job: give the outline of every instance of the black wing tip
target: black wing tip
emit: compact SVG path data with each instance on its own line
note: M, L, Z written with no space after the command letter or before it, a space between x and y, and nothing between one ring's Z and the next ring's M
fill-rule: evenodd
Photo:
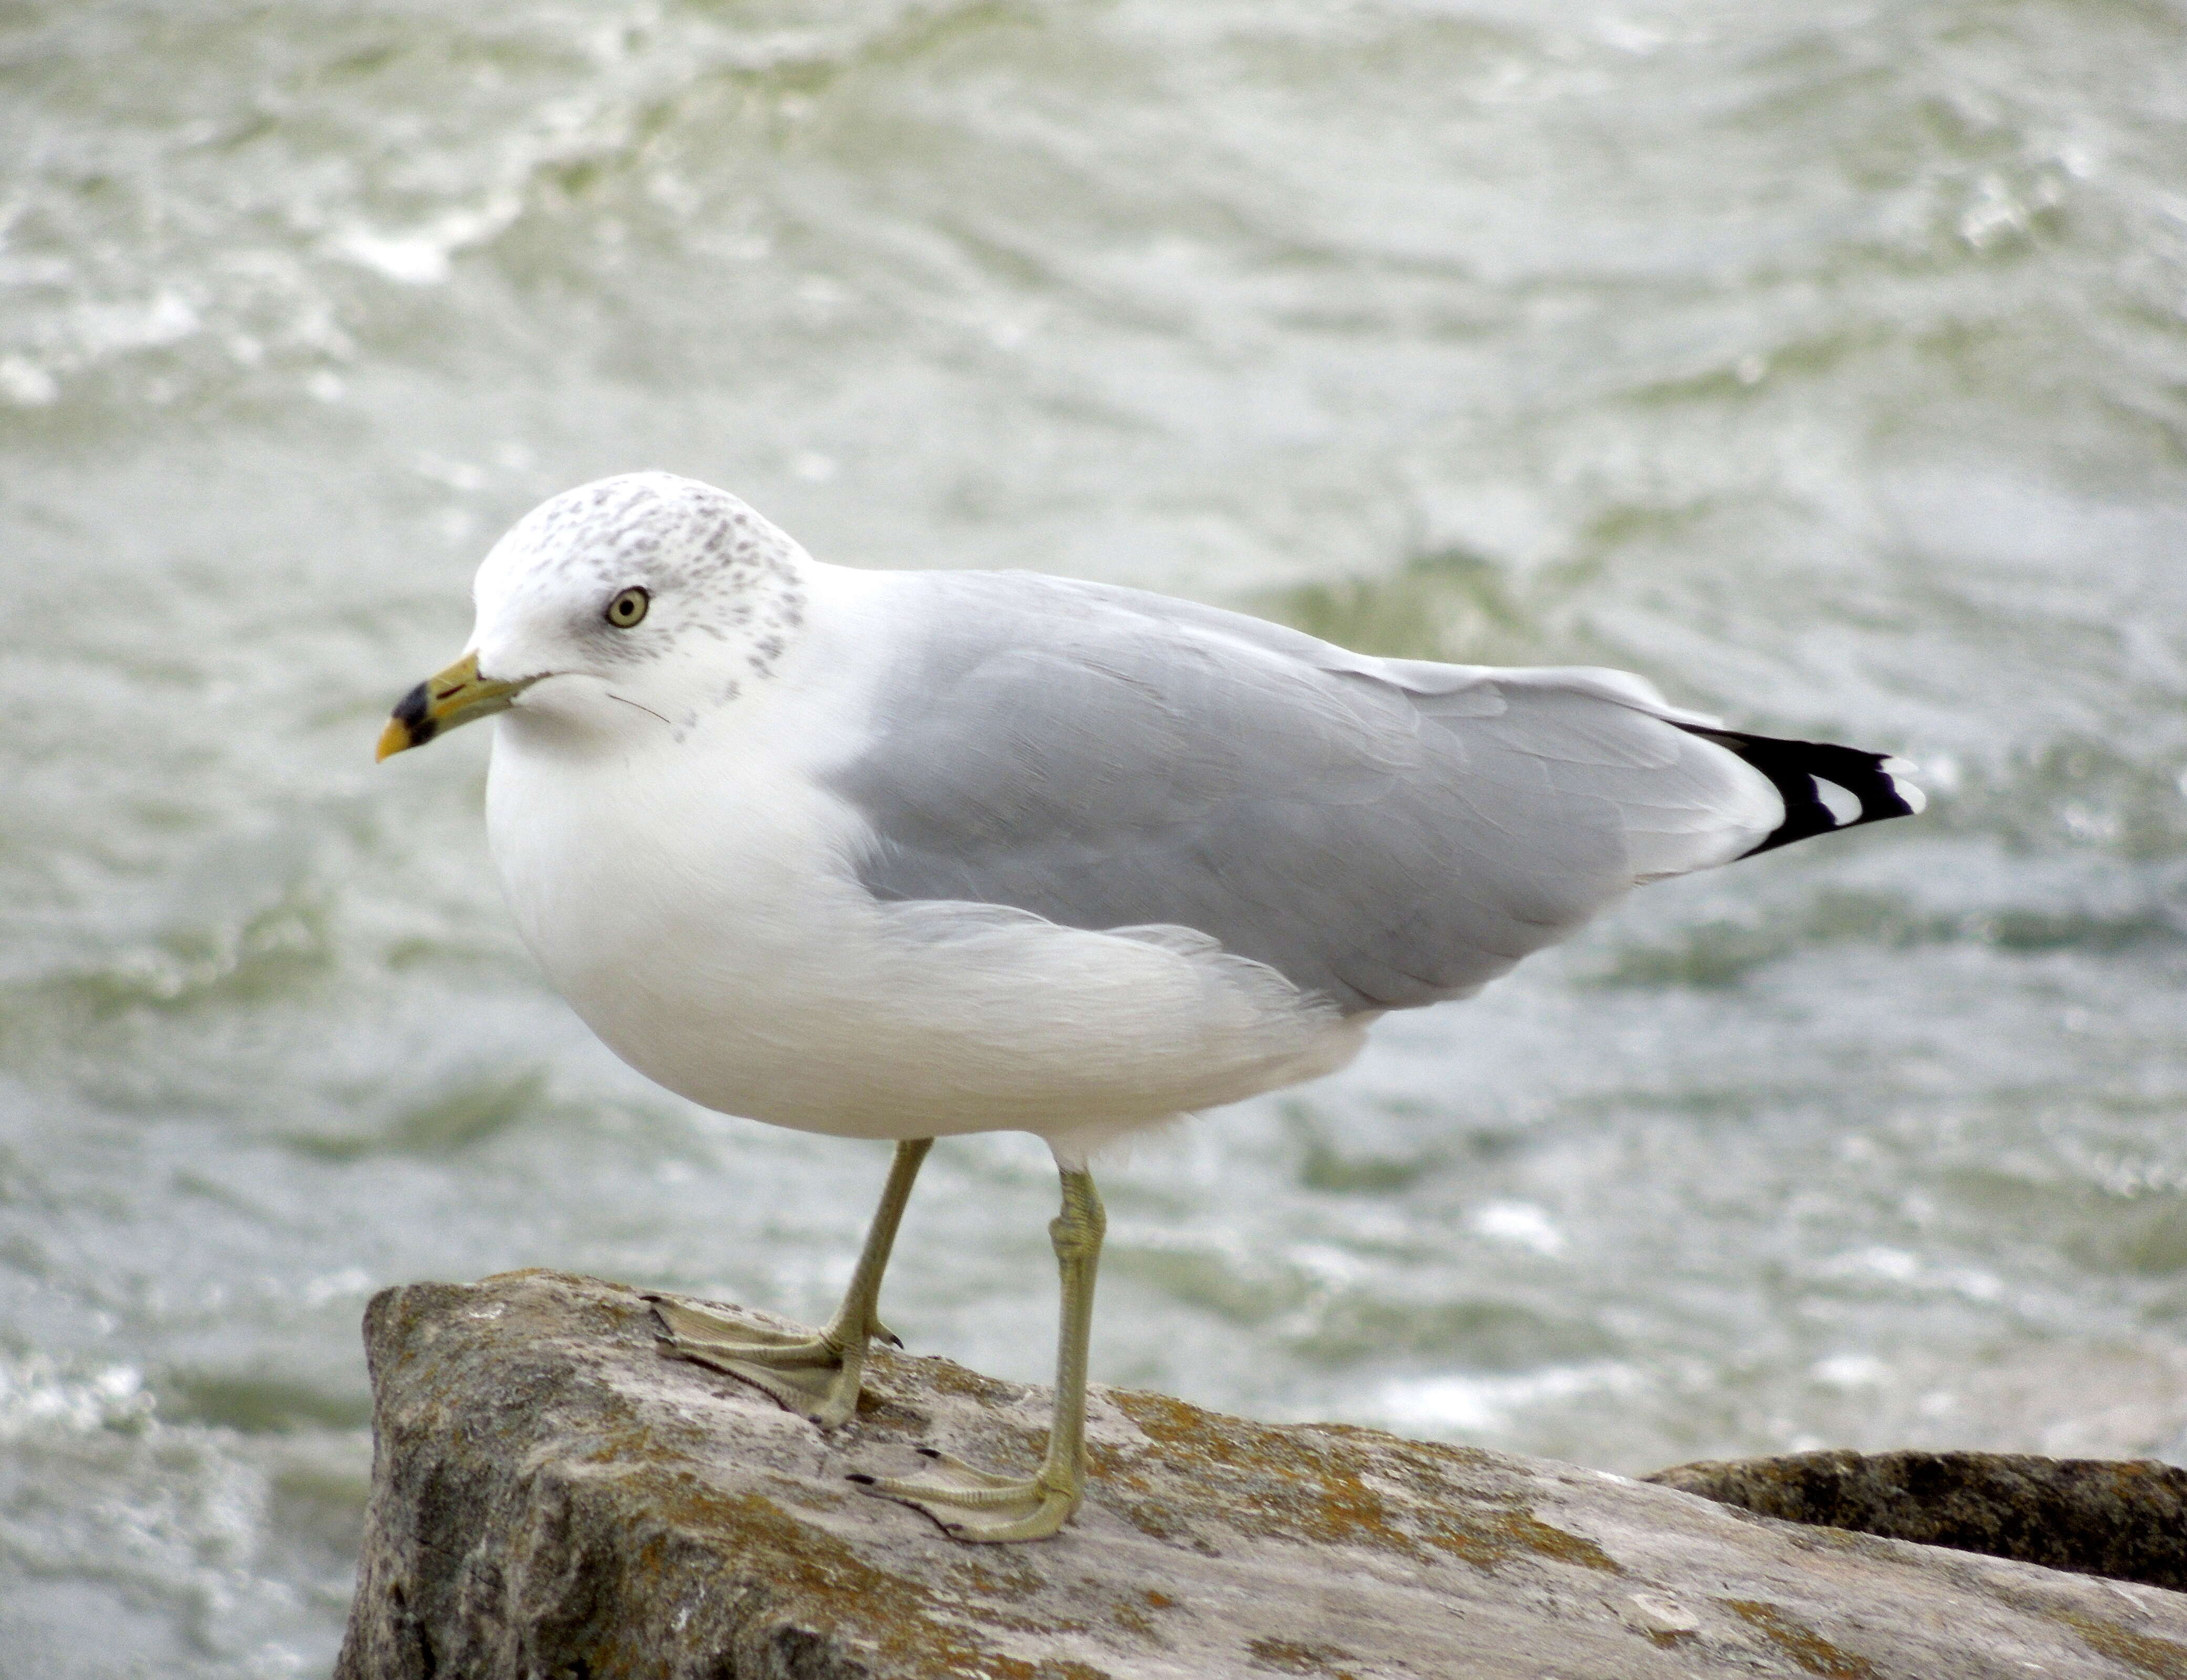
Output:
M1921 812L1926 802L1923 790L1905 778L1915 767L1895 756L1827 743L1777 739L1690 726L1681 726L1734 752L1770 779L1783 800L1786 817L1778 828L1741 857L1751 857L1811 837Z

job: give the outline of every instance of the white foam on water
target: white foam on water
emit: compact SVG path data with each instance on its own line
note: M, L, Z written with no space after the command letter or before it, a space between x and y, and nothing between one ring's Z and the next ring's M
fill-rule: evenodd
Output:
M1613 1363L1551 1367L1520 1374L1454 1374L1408 1379L1387 1385L1376 1396L1375 1406L1390 1427L1405 1431L1468 1436L1498 1434L1510 1430L1526 1412L1568 1404L1577 1400L1635 1395L1646 1385L1643 1374L1631 1367Z
M34 1356L25 1359L0 1360L0 1441L13 1441L45 1430L79 1434L105 1428L138 1424L151 1416L155 1397L145 1391L142 1371L130 1365L115 1364L82 1373L66 1374L52 1359Z

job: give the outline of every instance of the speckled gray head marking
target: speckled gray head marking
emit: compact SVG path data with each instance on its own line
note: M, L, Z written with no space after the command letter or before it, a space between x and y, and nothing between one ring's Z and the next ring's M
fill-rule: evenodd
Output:
M599 660L629 666L661 658L683 637L694 635L740 645L751 676L766 678L803 618L804 596L795 546L786 536L735 496L703 483L662 472L647 471L599 480L556 496L526 515L497 545L481 569L475 592L482 607L492 595L507 610L535 610L551 602L568 604L568 630ZM643 621L626 630L609 623L604 609L620 591L634 587L651 598Z

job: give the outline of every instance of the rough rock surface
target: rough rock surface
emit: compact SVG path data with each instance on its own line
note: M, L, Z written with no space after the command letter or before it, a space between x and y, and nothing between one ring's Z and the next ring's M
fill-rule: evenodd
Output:
M383 1292L366 1318L376 1400L374 1493L340 1680L600 1680L636 1675L701 1680L860 1680L937 1676L1041 1680L1135 1677L1525 1677L1530 1680L1723 1675L1926 1680L1984 1676L2187 1677L2187 1596L1867 1535L1787 1524L1673 1491L1568 1466L1330 1426L1273 1427L1209 1413L1156 1395L1097 1389L1092 1402L1094 1486L1072 1527L1052 1541L1001 1548L953 1542L921 1514L846 1486L846 1471L911 1469L922 1444L995 1464L1032 1465L1045 1425L1046 1393L988 1379L940 1359L878 1357L858 1419L825 1434L732 1378L659 1356L645 1299L595 1280L537 1272Z
M1822 1525L2187 1591L2187 1470L2151 1460L2085 1460L1987 1452L1902 1451L1872 1455L1836 1450L1732 1461L1702 1461L1656 1472L1644 1480L1785 1520Z

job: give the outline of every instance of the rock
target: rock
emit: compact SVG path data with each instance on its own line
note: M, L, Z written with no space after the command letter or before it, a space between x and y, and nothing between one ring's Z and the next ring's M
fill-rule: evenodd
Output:
M2085 1460L1987 1452L1902 1451L1871 1455L1835 1450L1745 1460L1696 1462L1654 1473L1644 1480L1782 1520L1870 1533L2187 1592L2187 1470L2151 1460Z
M1003 1548L953 1542L923 1514L847 1486L846 1471L910 1469L922 1445L998 1465L1032 1465L1045 1430L1047 1396L932 1358L875 1354L868 1399L852 1425L825 1433L732 1378L657 1354L649 1303L628 1289L533 1271L463 1286L424 1284L379 1294L365 1321L375 1396L374 1492L339 1680L597 1680L641 1675L670 1680L1053 1680L1412 1677L1594 1680L1721 1674L1918 1680L1977 1676L2187 1677L2187 1596L1868 1535L1784 1523L1673 1490L1566 1465L1328 1425L1277 1427L1212 1414L1160 1395L1096 1389L1091 1407L1094 1486L1071 1528L1051 1541Z

